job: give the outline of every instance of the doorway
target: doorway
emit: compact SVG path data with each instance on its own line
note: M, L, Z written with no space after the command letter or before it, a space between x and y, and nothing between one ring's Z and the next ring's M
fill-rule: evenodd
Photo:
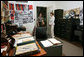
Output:
M43 26L47 28L47 7L42 7L38 6L37 9L37 21L40 14L41 12L45 25Z

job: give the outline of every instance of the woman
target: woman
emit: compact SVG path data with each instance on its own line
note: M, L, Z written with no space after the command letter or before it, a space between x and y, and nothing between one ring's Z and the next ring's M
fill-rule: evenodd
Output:
M45 25L41 12L40 14L37 21L37 26L40 27L44 26L44 23Z
M52 12L50 13L51 19L49 20L49 24L51 27L51 37L54 38L54 22L55 18L53 13Z

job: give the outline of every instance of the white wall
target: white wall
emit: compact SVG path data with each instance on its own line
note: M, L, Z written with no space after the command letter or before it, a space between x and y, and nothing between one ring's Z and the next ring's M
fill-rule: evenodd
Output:
M83 7L83 1L56 1L55 4L54 9L61 9L68 10L76 8Z
M43 7L48 7L46 8L50 7L51 9L49 10L53 10L54 2L55 1L33 1L34 5L34 11L35 15L34 13L34 18L37 19L37 12L35 11L37 11L36 7L38 6ZM52 3L53 3L53 4L52 5Z
M16 4L14 3L21 4L33 5L33 18L36 20L32 23L30 23L23 25L26 26L28 32L29 31L31 34L34 27L34 25L36 25L37 16L37 12L35 11L37 11L36 7L39 6L43 7L47 7L47 11L48 9L47 14L47 19L48 17L47 21L49 21L49 13L53 10L54 11L56 9L62 9L67 10L80 7L83 7L83 1L29 1L26 3L20 2L22 3L14 1L9 1L9 3L13 3Z
M33 29L36 24L37 16L37 9L36 8L37 6L46 7L48 8L49 6L49 10L52 11L53 10L54 2L55 1L29 1L25 3L21 2L11 1L9 1L9 3L20 4L21 4L33 5L33 18L36 20L32 23L24 24L24 25L27 29L28 32L32 33ZM52 3L53 3L53 4L52 5ZM48 19L47 18L47 20L48 20Z

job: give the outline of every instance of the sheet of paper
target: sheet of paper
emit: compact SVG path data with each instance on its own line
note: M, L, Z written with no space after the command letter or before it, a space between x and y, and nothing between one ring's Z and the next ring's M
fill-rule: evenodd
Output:
M20 45L22 46L17 46L16 53L16 55L28 52L30 52L38 50L38 48L36 44L37 43L30 43L32 44Z
M22 39L21 39L16 42L18 43L22 43Z
M43 45L45 47L49 47L54 45L50 42L51 41L46 40L42 41L40 41Z
M54 44L58 44L61 43L61 42L53 38L49 39L48 40Z
M29 34L21 34L21 37L28 37L32 35Z
M22 40L23 42L27 41L31 41L36 40L32 37L28 37L30 38L23 38Z

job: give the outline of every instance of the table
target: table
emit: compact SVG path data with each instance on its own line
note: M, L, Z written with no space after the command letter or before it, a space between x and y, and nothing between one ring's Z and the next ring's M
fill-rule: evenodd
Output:
M40 50L40 52L36 54L33 55L28 55L28 56L43 56L47 54L47 52L39 45L39 43L36 41L36 43ZM10 51L9 51L8 56L15 56L16 48L11 48ZM3 52L3 55L6 56L6 52ZM22 32L19 32L18 34L23 34ZM33 35L28 32L26 32L28 34ZM25 33L24 33L25 34ZM13 35L12 35L13 36Z
M43 49L41 47L36 40L36 43L40 49L41 51L39 53L32 55L29 56L43 56L47 54L47 52Z
M50 47L44 47L40 41L42 40L38 41L40 45L47 53L45 56L62 56L62 47L63 45L62 44L54 45Z
M36 43L40 49L41 51L39 53L32 55L28 55L31 56L43 56L47 54L47 52L43 49L41 47L36 40ZM10 56L14 56L15 52L15 48L14 48L10 50L9 55ZM4 51L4 53L5 53L5 52Z

